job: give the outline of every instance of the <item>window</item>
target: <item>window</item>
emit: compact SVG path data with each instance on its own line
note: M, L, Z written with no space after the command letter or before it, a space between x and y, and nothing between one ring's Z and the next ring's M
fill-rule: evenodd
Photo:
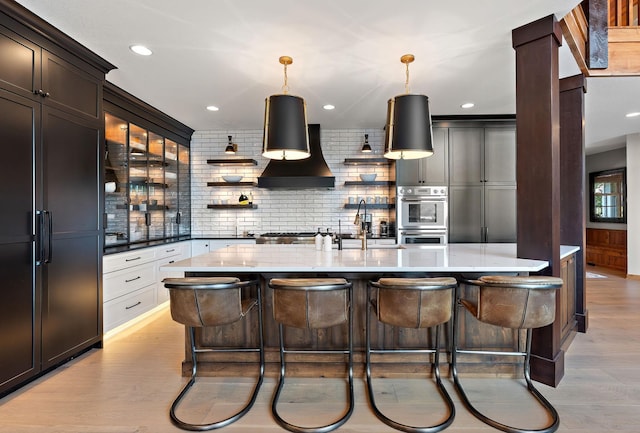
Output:
M589 174L590 184L590 221L595 222L626 223L626 168L617 169L595 172Z

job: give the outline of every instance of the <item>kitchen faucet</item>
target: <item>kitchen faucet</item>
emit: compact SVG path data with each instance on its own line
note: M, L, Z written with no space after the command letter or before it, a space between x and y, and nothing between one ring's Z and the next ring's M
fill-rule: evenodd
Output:
M366 201L363 199L361 199L358 204L356 216L354 221L354 225L360 225L361 231L361 237L362 243L361 250L367 250L367 226L366 222L367 220ZM364 220L360 215L360 209L361 205L364 205Z

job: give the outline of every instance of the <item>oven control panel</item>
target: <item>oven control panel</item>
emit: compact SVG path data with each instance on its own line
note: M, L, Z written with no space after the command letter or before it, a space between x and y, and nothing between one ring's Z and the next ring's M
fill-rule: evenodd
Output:
M447 186L404 186L398 188L398 196L418 196L441 197L447 197Z

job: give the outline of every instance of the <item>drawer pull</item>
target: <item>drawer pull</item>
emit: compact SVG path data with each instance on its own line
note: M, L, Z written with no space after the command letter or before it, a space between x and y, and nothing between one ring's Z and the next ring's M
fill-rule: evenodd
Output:
M132 279L125 279L125 283L131 282L136 280L141 279L141 276L138 276Z
M127 310L135 307L141 304L143 302L139 301L138 302L130 306L125 307L126 310L127 308Z
M166 253L173 252L175 251L175 247L174 249L167 250L165 251Z
M142 258L139 256L134 258L129 259L125 259L126 263L127 262L138 260Z

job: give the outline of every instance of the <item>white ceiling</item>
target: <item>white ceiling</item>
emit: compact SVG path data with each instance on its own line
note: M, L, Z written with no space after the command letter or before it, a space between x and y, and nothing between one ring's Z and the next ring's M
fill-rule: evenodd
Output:
M277 59L284 54L294 58L288 69L290 93L304 97L307 103L309 123L319 123L325 128L383 128L388 98L404 92L405 70L399 59L402 54L411 53L417 58L410 68L411 92L429 95L433 115L515 113L515 53L511 45L511 30L553 13L559 20L580 0L463 0L438 2L421 0L317 0L17 0L27 8L118 67L107 75L108 80L196 130L262 129L265 97L282 92L283 70ZM640 132L640 118L624 118L625 112L640 111L640 77L589 78L586 100L586 137L588 152L624 145L626 134ZM560 77L580 73L565 43L560 49ZM127 48L133 44L145 44L155 53L148 57L137 56ZM464 111L459 105L471 100L476 106ZM219 112L206 111L207 104L219 106ZM327 103L337 106L332 112L321 109Z

